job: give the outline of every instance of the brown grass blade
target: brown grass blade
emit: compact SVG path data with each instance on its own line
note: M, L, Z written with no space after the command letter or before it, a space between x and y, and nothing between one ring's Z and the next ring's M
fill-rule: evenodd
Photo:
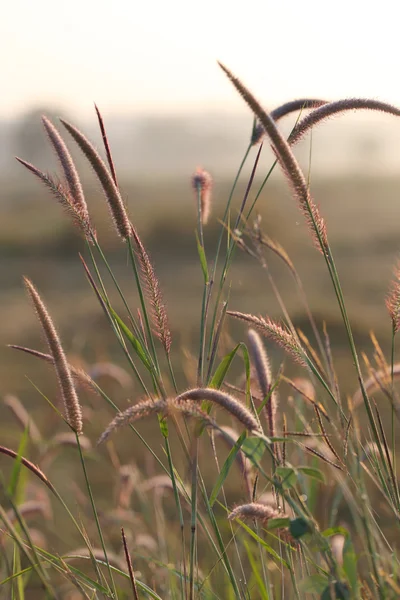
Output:
M113 160L107 134L105 128L104 121L100 111L96 104L94 104L98 120L105 149L108 163L112 177L117 188L118 188L118 184Z

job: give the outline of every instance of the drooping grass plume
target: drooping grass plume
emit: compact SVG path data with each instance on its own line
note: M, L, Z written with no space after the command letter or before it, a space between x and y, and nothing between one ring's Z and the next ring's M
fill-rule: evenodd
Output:
M96 236L95 231L91 225L86 205L83 205L78 202L76 202L69 189L68 189L49 175L41 171L30 163L16 156L17 161L24 166L38 178L50 191L54 197L61 205L72 219L75 224L79 227L89 242Z
M390 316L392 322L392 326L393 334L396 334L400 328L400 260L395 267L393 273L394 277L390 285L389 292L386 299L386 306Z
M287 102L277 107L271 111L270 116L276 121L277 121L291 113L309 109L317 108L327 103L326 100L302 98ZM253 129L251 143L254 145L260 142L263 138L265 134L265 130L261 123L257 123Z
M291 150L289 145L278 129L273 119L264 111L259 103L239 79L232 74L225 66L219 63L220 66L244 100L252 110L263 126L271 142L278 161L285 175L293 190L293 192L298 201L300 208L304 215L315 245L324 255L328 247L328 243L325 223L320 213L318 208L312 199L309 192L308 185L299 165Z
M99 392L98 388L96 384L90 375L83 370L75 367L69 363L69 368L72 376L76 384L80 384L94 392L98 394ZM52 355L48 354L32 349L19 345L9 344L8 347L14 349L24 352L39 359L54 365L54 359Z
M79 176L72 158L66 145L58 131L48 118L43 115L42 121L51 143L56 153L64 173L65 179L74 202L88 219L88 210Z
M238 401L231 397L216 390L203 388L191 390L174 398L161 399L155 400L149 399L141 401L118 414L116 416L101 435L97 443L98 445L104 442L116 429L155 414L161 414L165 416L178 414L199 419L205 427L210 427L214 429L220 429L217 423L204 411L196 404L196 400L211 400L210 394L214 398L214 402L216 402L222 406L246 426L251 431L261 432L260 427L256 420L247 408Z
M66 418L69 424L79 436L82 432L83 425L82 418L82 412L78 397L76 393L70 369L61 344L59 337L49 314L36 289L28 278L24 278L25 284L34 306L46 337L49 348L54 360L55 371L57 375L66 413Z
M167 354L170 353L172 338L169 326L167 313L159 282L148 254L135 229L132 226L132 234L136 247L136 254L140 264L143 287L150 305L152 321L155 327L155 333L160 340Z
M196 201L199 194L200 195L201 211L201 220L203 225L207 224L210 215L211 207L211 201L212 179L209 173L202 168L198 167L192 177L192 186L196 194Z
M3 399L4 404L10 409L22 427L23 429L27 429L30 437L32 441L36 444L40 443L42 441L42 437L40 432L36 424L23 405L17 397L9 394L7 394Z
M25 458L20 456L17 452L9 448L0 445L0 453L8 456L12 458L20 460L23 465L27 468L34 474L54 493L54 487L46 476L41 470L41 469Z
M292 357L293 360L303 366L306 366L305 353L291 332L282 325L269 318L257 317L253 315L232 311L227 311L227 314L235 318L242 320L255 327L264 335L273 341Z
M261 426L255 417L245 405L231 395L212 388L196 388L187 391L179 395L176 399L177 404L183 401L199 402L206 401L210 401L220 406L234 417L251 432L261 432Z
M364 109L384 112L396 116L400 116L400 109L384 102L371 99L355 98L349 98L325 104L314 110L296 125L289 137L288 142L291 145L298 143L312 127L330 117L343 112L351 110Z
M255 329L249 329L248 334L249 350L252 361L260 388L262 397L264 399L270 394L272 383L272 379L270 363L261 338ZM277 406L277 392L273 391L266 406L267 417L270 437L274 437L276 429L275 426L275 421Z
M110 172L108 170L104 162L94 147L82 133L75 127L63 119L59 119L76 142L92 166L100 182L108 203L109 209L118 233L122 239L126 240L132 236L131 226L123 200Z
M268 520L280 517L287 516L276 508L267 504L263 504L254 502L252 503L245 504L237 506L229 515L227 519L232 520L236 518L243 519L253 519L266 523Z
M125 411L118 414L116 416L101 435L97 443L98 446L105 441L115 429L140 420L154 414L166 413L167 409L167 402L163 398L155 401L149 399L147 400L141 401L125 410Z

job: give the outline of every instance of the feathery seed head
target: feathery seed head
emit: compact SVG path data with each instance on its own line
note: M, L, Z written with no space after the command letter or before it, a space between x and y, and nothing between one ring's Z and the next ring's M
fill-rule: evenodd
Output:
M187 391L179 395L176 399L178 403L189 400L195 402L210 401L216 403L233 416L246 427L249 431L260 432L261 430L261 426L256 418L245 405L231 395L212 388L196 388Z
M257 317L253 315L232 311L227 311L227 314L241 320L243 320L256 327L261 334L269 338L282 348L291 356L293 360L303 366L307 366L304 351L290 331L280 324L275 322L269 318L265 319L261 317Z
M319 212L318 208L310 197L308 186L303 173L288 143L279 130L272 116L263 110L260 104L256 99L237 77L228 69L220 63L218 63L243 99L248 105L264 128L268 136L279 163L288 181L299 204L300 209L303 213L314 242L318 250L323 254L327 251L328 243L325 224Z
M282 513L276 508L272 506L265 504L257 503L253 502L248 504L239 505L229 514L228 519L232 520L236 518L243 519L250 518L258 520L264 523L271 519L287 516Z
M141 269L141 276L146 294L149 301L152 320L155 326L155 333L160 340L167 354L169 355L172 341L171 332L169 326L167 313L161 290L160 285L150 258L144 246L135 229L132 226L132 233L136 246L136 253L138 257Z
M209 173L202 168L198 167L192 177L192 185L194 190L196 194L196 200L199 194L200 195L201 213L201 217L203 225L207 224L209 218L211 206L211 199L212 179Z
M72 196L70 189L68 189L49 175L41 171L30 163L16 156L17 161L24 166L38 178L50 191L55 198L72 218L74 222L81 230L89 242L93 243L92 238L96 236L95 230L92 228L87 210L86 203L77 202Z
M126 240L132 236L132 229L123 200L113 178L102 159L94 147L84 135L76 127L60 118L61 122L76 142L90 163L96 174L100 182L108 203L109 209L119 235L122 239Z
M87 220L89 220L87 207L79 177L73 161L67 147L58 131L48 118L43 115L42 121L48 136L63 169L65 177L73 202L77 204L82 215L86 215Z
M272 382L271 370L269 360L260 336L257 331L253 329L249 329L248 332L249 348L250 354L255 370L263 399L267 397L270 394ZM269 435L274 438L275 434L275 419L277 407L277 392L273 391L266 406L267 417L269 430Z
M392 328L394 333L396 334L400 328L400 260L396 266L395 266L393 274L394 274L394 278L391 282L389 292L386 299L386 306L392 321Z
M82 412L78 397L76 393L69 366L66 358L58 335L51 318L47 310L36 289L28 278L24 278L25 285L35 308L43 329L54 363L65 408L66 418L69 424L77 434L81 434L83 425L82 420Z
M162 413L166 411L167 407L167 402L162 399L154 401L150 399L148 399L131 406L123 412L118 413L101 435L96 445L98 445L104 442L110 435L113 431L121 427L147 417L153 414Z

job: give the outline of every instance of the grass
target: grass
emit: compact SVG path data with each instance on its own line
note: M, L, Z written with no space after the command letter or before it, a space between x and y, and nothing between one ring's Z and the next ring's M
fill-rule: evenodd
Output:
M387 354L372 335L369 356L360 351L347 304L347 283L343 292L328 223L312 196L309 181L279 129L279 119L294 110L299 116L288 142L294 141L330 115L357 107L399 114L392 106L367 100L333 103L305 99L266 113L248 89L227 68L221 67L253 112L255 127L219 217L215 219L210 175L198 168L193 177L193 248L188 277L182 281L179 295L198 311L196 352L192 354L174 332L160 282L142 238L139 218L130 219L117 176L103 119L96 108L105 148L106 162L81 132L63 120L59 130L46 118L43 122L61 166L60 180L20 160L49 190L74 221L86 244L78 261L97 307L97 322L110 329L114 355L121 356L121 365L103 361L87 372L66 356L57 331L52 305L28 278L26 284L50 352L30 348L28 338L17 351L38 364L30 385L41 407L33 417L14 396L6 401L23 431L18 448L0 447L10 466L2 475L0 598L81 598L272 599L393 599L400 595L397 543L400 520L400 495L397 477L396 433L400 410L395 384L400 369L395 362L400 306L400 286L396 272L383 313L393 336ZM273 171L282 170L297 206L305 219L307 240L314 245L307 278L320 278L327 311L336 310L348 344L346 371L358 382L358 390L350 397L336 367L336 358L328 330L307 300L308 286L278 239L280 231L290 231L294 222L289 218L274 229L271 241L256 213ZM103 227L95 227L67 142L90 162L112 218L114 241L103 245ZM270 285L282 320L258 312L250 292L260 285ZM41 388L43 368L56 370L58 393ZM66 285L61 299L71 306L70 328L78 328L72 290ZM288 273L290 284L285 290L276 285L277 266ZM267 141L275 152L264 173L261 158ZM301 329L295 324L296 308L300 302L307 319ZM47 439L43 434L42 424L48 418L55 433ZM235 284L245 268L247 276L240 296ZM281 357L280 369L271 370L270 355ZM122 264L116 263L116 239L123 248ZM216 237L207 235L207 227L220 227ZM161 243L163 254L168 257L168 243ZM376 393L384 396L384 403L376 404ZM190 288L197 277L195 297ZM127 270L130 274L129 286L123 276ZM169 215L175 226L179 215Z

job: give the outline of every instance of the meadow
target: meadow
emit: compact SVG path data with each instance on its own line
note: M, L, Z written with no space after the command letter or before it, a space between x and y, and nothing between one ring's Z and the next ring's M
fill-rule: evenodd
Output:
M2 409L1 598L190 598L398 598L400 590L397 553L400 499L396 468L396 431L400 412L396 390L395 340L400 310L399 273L392 274L399 248L398 179L372 177L313 180L312 161L301 169L276 125L284 112L269 117L240 82L231 77L264 128L249 145L245 168L227 180L199 169L186 179L119 181L106 142L104 162L82 134L68 123L43 121L60 164L57 180L27 163L18 183L5 189L0 222L2 265L1 383L4 402ZM298 127L323 126L318 119L338 111L338 105L304 100L284 109L299 113ZM64 139L74 155L80 150L94 169L82 179L85 196ZM358 103L358 108L374 108L397 115L395 108ZM9 348L7 343L25 347L25 351Z

